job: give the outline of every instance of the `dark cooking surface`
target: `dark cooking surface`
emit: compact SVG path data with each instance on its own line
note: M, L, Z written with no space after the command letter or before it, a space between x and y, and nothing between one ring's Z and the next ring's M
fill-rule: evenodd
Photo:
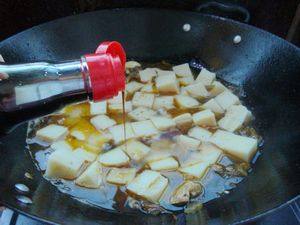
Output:
M166 59L184 62L190 58L198 57L221 77L230 82L243 85L245 92L244 101L255 115L259 132L265 139L263 153L255 165L253 172L230 194L205 204L204 209L199 214L184 218L180 214L177 221L199 221L208 219L217 223L229 223L250 218L282 204L298 195L300 188L299 148L300 144L300 110L298 106L300 85L299 75L300 67L300 53L298 49L269 34L238 23L193 13L158 10L128 9L90 13L68 18L38 27L11 38L0 44L0 51L8 62L25 62L38 60L61 60L67 58L74 58L94 48L101 41L114 39L122 42L130 57L140 60L157 60ZM169 215L153 216L140 214L126 215L111 214L83 204L64 195L42 178L36 170L24 150L26 125L23 125L9 136L1 139L0 152L0 201L12 207L34 216L60 223L77 224L97 224L101 222L108 224L175 224L174 217ZM15 199L14 183L25 183L32 189L30 196L35 204L27 206L18 204ZM237 45L233 44L232 39L237 34L241 35L243 41ZM34 173L34 180L24 179L25 170ZM188 33L181 30L184 23L190 23L192 28Z

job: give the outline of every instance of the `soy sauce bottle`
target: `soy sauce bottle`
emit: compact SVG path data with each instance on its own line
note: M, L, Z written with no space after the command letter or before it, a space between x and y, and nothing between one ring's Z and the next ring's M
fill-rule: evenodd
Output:
M40 62L12 65L0 64L0 134L8 133L17 125L25 121L51 113L63 105L74 102L88 99L92 101L98 101L110 98L117 95L119 91L123 91L125 87L125 69L126 55L121 45L117 42L103 42L99 46L94 54L87 54L76 60L60 62Z

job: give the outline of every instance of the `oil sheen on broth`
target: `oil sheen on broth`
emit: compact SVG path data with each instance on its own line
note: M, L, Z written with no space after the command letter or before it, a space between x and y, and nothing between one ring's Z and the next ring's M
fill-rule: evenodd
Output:
M139 209L145 212L162 211L175 211L182 210L187 204L172 204L170 200L180 185L185 181L191 181L202 186L197 196L190 196L190 201L204 203L218 197L223 194L228 194L230 190L246 176L250 168L251 161L241 160L240 154L236 154L229 150L223 151L217 161L210 164L201 178L196 178L185 172L178 172L183 165L187 165L191 158L198 158L199 148L191 150L179 144L178 136L182 134L189 137L195 138L195 134L190 131L195 125L196 116L193 123L187 130L177 125L167 129L161 128L157 134L148 136L143 136L136 138L151 149L150 153L139 161L133 160L123 167L135 168L137 172L135 177L147 170L151 170L147 156L161 153L170 156L177 161L179 168L172 170L159 170L160 175L168 179L168 183L157 203L126 189L127 185L115 185L106 181L106 177L111 167L102 165L102 183L99 188L87 188L76 185L74 181L60 178L46 178L61 191L87 203L104 208L124 212ZM59 112L30 122L27 139L28 148L38 169L44 174L49 156L54 152L49 143L36 137L37 131L51 124L57 124L68 128L69 133L65 138L66 142L74 149L81 148L93 152L94 148L86 144L86 140L77 135L70 135L70 131L77 126L82 132L83 136L98 132L98 129L89 122L95 115L91 115L91 106L87 101L64 107L63 113ZM143 64L143 66L136 64L132 67L128 62L127 71L127 83L137 82L137 86L132 90L122 93L120 102L121 108L108 106L106 116L115 121L115 125L123 125L123 140L132 138L125 127L125 123L131 123L142 120L131 115L129 116L130 107L125 104L132 101L136 92L141 92L149 82L145 82L141 85L140 71L146 68L161 68L155 70L156 77L170 74L159 74L161 69L172 70L172 65L164 62L156 64ZM152 109L153 116L174 118L185 113L193 114L205 110L204 103L212 99L212 96L205 98L194 98L200 102L199 107L178 107L178 101L175 107ZM253 120L244 125L233 131L240 136L246 136L256 139L261 144L261 139L256 133L252 126ZM177 75L177 80L180 84L180 95L184 95L182 90L187 86L195 84L197 80L186 78L181 74ZM114 140L105 141L105 137L101 144L101 155L124 143L114 144ZM160 91L161 87L156 87L155 78L149 78L153 88L143 90L157 96L164 96ZM214 134L221 127L217 126L199 125ZM226 85L229 91L240 96L241 88ZM206 84L206 88L208 92L215 89L213 84ZM215 113L216 120L220 121L225 115ZM258 151L254 151L251 158L252 162L258 156ZM133 103L147 106L147 102ZM125 152L130 147L125 143ZM105 128L101 133L106 133L107 129ZM238 117L238 123L240 121L242 117ZM192 91L186 95L192 95ZM135 105L133 110L139 107ZM202 144L207 142L202 140ZM224 126L226 129L226 120Z

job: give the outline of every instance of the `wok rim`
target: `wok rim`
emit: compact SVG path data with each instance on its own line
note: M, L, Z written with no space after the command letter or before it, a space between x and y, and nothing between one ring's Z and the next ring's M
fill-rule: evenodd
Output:
M161 13L176 12L188 14L195 15L202 17L207 17L212 19L216 21L223 21L227 23L235 24L251 30L255 30L260 32L279 41L285 45L290 47L294 49L297 53L296 57L300 57L300 47L297 46L274 34L262 29L249 24L244 23L232 19L226 18L219 16L201 13L196 11L175 9L159 8L135 7L122 8L102 9L89 12L86 12L59 18L42 23L31 27L6 38L0 41L0 47L5 46L7 41L8 42L18 36L36 29L47 26L51 24L59 23L60 21L84 15L95 14L104 12L133 11L138 11L136 10L145 11L160 11ZM233 222L232 224L236 224L252 222L257 220L274 212L282 208L288 206L292 202L300 198L300 193L284 203L280 203L276 206L272 208L252 216L252 217L238 221ZM29 213L8 203L4 202L0 198L0 203L4 206L20 214L39 221L49 224L60 224L52 220L48 220L44 218L31 213ZM92 205L90 206L99 209L97 210L105 211L111 213L124 215L124 213L114 211ZM68 196L74 199L75 198L67 194L60 192ZM215 199L208 201L211 202L215 200ZM138 213L143 213L142 211Z

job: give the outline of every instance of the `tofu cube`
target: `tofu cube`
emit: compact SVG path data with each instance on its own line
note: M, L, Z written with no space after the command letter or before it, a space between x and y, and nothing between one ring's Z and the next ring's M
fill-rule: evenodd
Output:
M154 110L157 110L163 108L161 109L165 109L167 110L171 109L175 107L174 104L174 97L172 96L162 96L158 97L155 97L153 107Z
M153 83L148 83L144 85L140 90L140 92L150 93L157 94L158 92L158 91L154 85Z
M203 126L215 126L217 125L214 113L210 110L208 109L196 113L192 115L193 119L193 121L196 125Z
M199 157L201 161L209 163L211 165L216 163L221 156L222 154L222 150L216 146L208 142L202 142L199 148L200 151L199 156Z
M178 94L179 92L179 86L176 77L177 76L173 73L167 75L159 75L161 73L158 73L158 76L155 81L156 83L157 90L162 94Z
M75 180L75 184L83 187L90 188L99 188L102 182L102 174L103 176L101 164L97 161L95 161Z
M70 180L72 180L78 177L85 169L88 166L89 162L85 160L85 158L78 155L73 155L75 154L71 151L67 151L64 150L60 151L56 151L52 153L49 157L45 174L46 177L51 178L62 178Z
M175 76L176 78L176 75L175 75L174 71L163 70L155 68L154 68L157 73L158 76Z
M39 139L43 141L50 142L52 142L60 140L65 138L68 133L68 128L66 127L54 124L51 124L37 131L36 136Z
M151 170L159 171L164 170L172 171L177 169L179 166L179 164L177 160L172 157L167 157L169 158L160 159L162 160L153 161L149 163L149 168L150 166Z
M151 109L144 107L139 107L135 109L129 113L128 112L128 116L131 120L132 119L136 121L143 121L149 119L157 113Z
M239 98L235 95L229 91L225 91L215 97L215 99L220 106L224 109L227 110L230 106L240 104Z
M114 144L118 144L124 141L125 139L124 126L123 124L119 124L109 128L108 129L112 136L114 143ZM126 137L127 139L131 139L131 138L135 137L135 135L132 128L131 123L126 123L125 125L126 133Z
M90 120L90 121L93 126L98 130L101 131L113 126L116 124L116 121L112 119L105 115L99 115L94 117Z
M142 196L148 200L149 201L154 203L158 203L160 199L163 194L164 190L167 188L168 184L168 179L165 177L160 175L159 177L149 188Z
M188 131L188 136L192 137L193 138L197 139L201 141L209 141L207 140L211 137L212 133L205 129L197 126L192 128Z
M107 182L110 183L118 185L126 185L133 180L136 174L136 169L134 168L112 168L108 173L107 177L106 178Z
M171 157L171 155L170 151L166 151L159 149L161 150L156 150L152 149L147 156L146 156L144 161L147 163L148 163L164 159L170 157Z
M121 148L117 147L103 154L100 154L98 160L102 165L110 167L120 167L128 165L130 161L129 157L127 156Z
M212 88L209 92L210 94L210 96L214 97L218 95L227 90L228 91L229 91L221 82L217 81L213 81L212 84L213 87Z
M126 84L126 91L129 95L133 95L136 91L140 90L144 85L141 83L134 81L132 81Z
M122 92L119 92L117 96L115 96L112 98L107 100L108 105L111 104L122 104Z
M217 130L210 139L210 142L216 145L228 153L244 161L249 162L251 162L250 161L257 150L257 146L258 144L256 139L248 137L237 135L227 131Z
M136 137L146 137L154 135L159 133L159 132L150 120L146 120L144 121L140 121L131 123L133 131Z
M90 102L90 113L93 117L93 115L106 114L107 110L107 101L103 101L99 102Z
M192 97L184 95L177 95L176 97L175 95L174 102L175 100L175 105L176 105L181 108L194 108L199 106L199 102L195 99Z
M157 203L159 200L164 191L168 184L168 179L164 177L159 173L155 171L147 170L145 170L130 182L127 187L127 191L128 191L142 197L147 199L149 201Z
M178 116L173 118L174 122L175 120L176 126L179 130L180 130L185 133L185 132L191 128L193 124L193 120L191 114L189 113L186 113L182 114Z
M123 113L123 104L121 103L117 103L119 104L110 104L108 105L108 109L109 113L117 114L119 113ZM124 105L125 109L125 113L131 112L133 107L132 106L132 102L130 101L126 101Z
M72 151L73 150L71 145L66 141L62 140L64 141L58 141L54 142L51 144L51 148L56 151L64 150L68 151Z
M206 86L211 85L214 80L215 80L216 76L216 74L207 70L204 67L199 74L196 79L196 82L200 82Z
M149 93L137 92L136 92L133 97L132 101L132 105L135 107L146 107L151 108L154 102L154 98L155 98L154 94Z
M208 97L209 97L209 93L205 87L201 82L193 84L192 84L185 87L186 90L190 96L200 100L204 99Z
M72 152L73 156L81 159L85 161L86 162L92 163L91 162L95 161L95 160L97 156L97 155L91 152L89 152L82 148L78 148L76 149Z
M146 83L151 82L153 78L157 76L156 70L153 68L147 68L144 70L139 71L139 74L141 82Z
M189 137L189 136L184 135L180 135L176 137L177 144L181 147L180 148L188 150L197 150L199 146L201 143L201 141L194 138Z
M210 110L218 115L223 114L225 111L224 110L218 103L218 102L213 98L211 99L202 105L203 108L206 109L210 109Z
M151 117L150 119L151 121L158 130L165 131L169 129L173 128L177 125L176 124L173 120L173 119L161 116L154 116L156 117Z
M233 105L229 107L224 117L218 121L218 124L220 128L228 131L233 132L241 128L243 125L244 124L250 121L251 117L251 113L245 106L239 105Z
M145 157L150 151L151 149L146 145L139 141L135 140L129 140L122 146L122 150L126 152L132 160L139 161Z
M180 95L183 95L190 96L186 89L186 87L181 87L180 91Z
M141 67L141 64L136 61L127 61L125 64L125 68L128 69L132 69L137 67Z
M178 66L173 66L173 70L178 77L184 77L193 76L190 68L188 63L183 63L185 64L176 65Z
M209 164L205 162L199 162L194 164L182 167L179 168L179 172L180 172L184 174L188 175L188 177L200 179L201 178L204 176L209 167Z
M177 78L178 81L180 86L186 86L190 85L194 83L194 78L191 74L191 76L189 76Z

